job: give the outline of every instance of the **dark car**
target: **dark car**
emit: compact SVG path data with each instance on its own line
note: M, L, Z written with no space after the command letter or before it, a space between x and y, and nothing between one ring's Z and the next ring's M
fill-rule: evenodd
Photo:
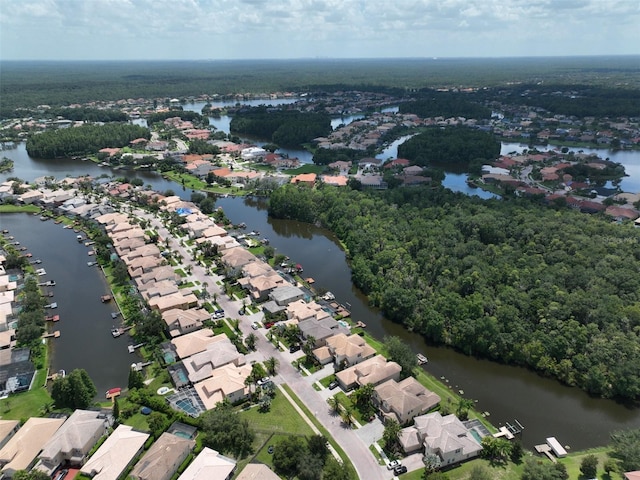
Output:
M330 384L328 386L329 389L332 390L338 387L338 382L334 380L335 381L330 382Z
M300 345L296 344L292 345L291 344L289 351L291 352L289 353L294 353L300 350L301 349Z
M407 467L403 465L399 465L394 468L394 474L397 475L403 474L407 472Z

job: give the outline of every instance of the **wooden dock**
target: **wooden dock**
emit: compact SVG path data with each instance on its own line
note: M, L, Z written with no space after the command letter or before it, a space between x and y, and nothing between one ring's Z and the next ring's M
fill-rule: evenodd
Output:
M556 459L552 454L551 448L548 444L544 443L546 444L535 445L534 447L536 451L540 454L543 454L547 456L553 463L557 463Z

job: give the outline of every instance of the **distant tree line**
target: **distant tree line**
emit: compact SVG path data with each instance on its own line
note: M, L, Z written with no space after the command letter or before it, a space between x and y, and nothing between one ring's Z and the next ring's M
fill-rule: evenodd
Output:
M430 128L418 135L414 136L398 146L398 157L408 159L419 166L438 165L467 165L475 159L480 158L492 159L497 158L500 153L500 143L493 134L466 127L459 126L444 128Z
M524 84L507 89L501 88L491 88L477 93L476 97L482 97L506 104L527 105L533 107L540 107L554 114L581 117L589 116L600 117L612 117L629 116L636 117L640 115L640 89L601 87L589 85L548 84L544 85Z
M367 294L372 305L382 309L386 317L438 343L452 346L464 353L527 367L598 396L634 400L640 399L640 351L636 348L640 339L640 252L640 232L631 225L613 225L609 219L563 210L546 209L527 200L486 201L441 189L401 188L380 192L362 192L325 186L317 189L287 185L273 192L269 201L269 215L323 224L338 236L348 251L354 284Z
M417 115L422 118L445 117L443 118L458 117L481 119L490 119L492 112L490 109L477 102L470 101L469 98L473 98L467 94L447 92L440 92L429 89L424 89L414 95L413 101L404 102L399 105L399 113L412 113Z
M133 140L137 138L150 138L150 130L140 126L122 123L111 123L103 125L95 125L89 124L78 127L45 131L41 134L29 136L25 147L29 155L33 157L50 159L80 155L94 154L103 148L118 148L126 146Z
M261 106L242 109L235 113L230 123L230 130L235 134L246 134L268 139L277 145L288 146L297 146L309 142L315 138L327 135L331 132L331 121L328 115L320 113L301 112L296 110L282 110Z
M80 108L55 108L48 111L48 114L52 116L59 116L65 119L74 121L93 122L125 122L128 120L128 116L122 111L114 109L101 109L86 107Z

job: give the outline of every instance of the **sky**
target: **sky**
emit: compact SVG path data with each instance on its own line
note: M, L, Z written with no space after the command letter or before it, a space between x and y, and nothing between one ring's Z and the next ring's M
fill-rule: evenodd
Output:
M640 54L640 0L0 0L0 60L114 60L356 58L443 57L497 57Z

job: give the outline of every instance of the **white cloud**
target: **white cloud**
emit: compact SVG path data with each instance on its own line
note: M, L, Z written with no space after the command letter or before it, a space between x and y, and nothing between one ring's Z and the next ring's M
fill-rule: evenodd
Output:
M0 58L25 59L50 58L155 58L282 58L304 56L344 57L349 56L486 56L523 55L620 54L639 53L640 2L635 0L270 0L0 0Z

